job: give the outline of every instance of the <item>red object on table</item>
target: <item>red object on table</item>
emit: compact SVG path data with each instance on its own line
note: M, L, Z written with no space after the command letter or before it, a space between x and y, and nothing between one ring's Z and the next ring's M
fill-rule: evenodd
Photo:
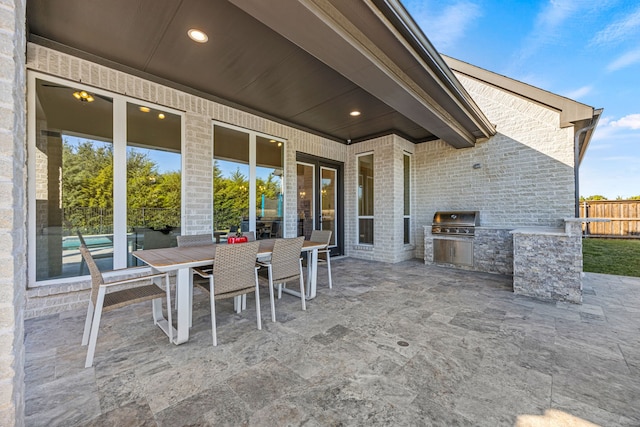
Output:
M243 237L228 237L227 239L227 243L232 244L237 243L241 243L248 242L248 238L245 236L241 236Z

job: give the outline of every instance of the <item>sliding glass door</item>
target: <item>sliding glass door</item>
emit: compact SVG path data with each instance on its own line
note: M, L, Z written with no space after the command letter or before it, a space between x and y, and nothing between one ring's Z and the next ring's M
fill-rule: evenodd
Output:
M342 234L343 230L343 216L342 207L343 203L342 164L337 162L304 154L298 152L297 159L297 191L298 235L308 239L314 229L332 231L331 246L333 255L343 254Z

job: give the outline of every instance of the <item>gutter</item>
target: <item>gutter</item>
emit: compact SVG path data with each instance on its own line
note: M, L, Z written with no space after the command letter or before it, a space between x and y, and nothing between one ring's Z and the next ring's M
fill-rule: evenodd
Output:
M579 181L579 168L582 158L585 153L591 138L589 135L589 137L585 136L583 149L580 146L580 137L590 131L595 130L601 116L603 109L599 109L595 110L591 119L590 124L580 129L575 133L574 140L574 167L575 199L575 218L580 218Z

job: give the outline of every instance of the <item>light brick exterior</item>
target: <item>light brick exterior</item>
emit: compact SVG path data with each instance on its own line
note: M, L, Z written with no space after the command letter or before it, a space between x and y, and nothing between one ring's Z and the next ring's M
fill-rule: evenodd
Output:
M404 153L412 155L417 146L395 135L389 135L349 146L348 157L345 167L345 255L354 257L384 262L398 262L415 257L415 241L410 245L404 245ZM374 161L374 245L360 245L357 240L358 206L357 192L358 178L358 154L372 153ZM413 220L411 234L415 236L416 224ZM412 173L413 183L416 175ZM412 208L416 205L412 201Z
M24 303L26 283L26 148L25 66L25 2L21 0L0 0L0 7L0 236L0 422L0 426L24 426Z
M563 219L574 215L574 166L573 127L559 128L559 113L530 101L462 75L457 76L483 112L496 127L498 133L487 141L478 143L474 148L456 149L441 141L418 144L415 149L416 176L417 224L430 225L435 212L445 210L476 210L480 212L480 225L502 231L481 233L478 237L493 240L497 246L503 241L505 233L517 227L528 226L558 227L563 225ZM512 254L503 248L493 255L473 253L476 259L484 258L475 270L508 273ZM425 227L419 227L419 242L430 237L424 233ZM417 248L416 257L425 258L424 244ZM472 168L475 163L481 166L476 169Z
M34 44L25 45L25 0L0 0L0 196L1 270L0 287L0 426L24 425L24 316L33 317L86 306L88 281L27 288L26 271L26 123L25 86L26 68L184 112L184 234L211 232L213 202L211 188L212 120L219 121L285 139L285 237L296 235L296 153L300 152L344 163L345 255L384 262L396 262L415 257L432 257L429 227L436 210L478 210L482 227L478 230L474 269L514 275L518 289L534 286L531 294L544 297L561 295L564 300L579 300L580 240L575 235L529 241L527 236L518 235L515 251L506 234L515 228L525 226L559 227L563 218L573 216L574 192L573 128L560 128L558 112L462 75L457 76L483 112L497 126L498 134L472 148L456 150L441 140L415 145L398 136L390 135L351 145L345 145L187 93ZM358 245L357 240L357 154L373 152L375 193L374 212L374 245ZM560 269L553 280L541 275L531 282L531 274L512 266L525 265L546 250L559 250L556 264L571 263L571 273L565 290ZM411 153L412 200L411 245L405 245L403 238L403 156ZM32 153L40 171L46 171L51 153ZM50 188L35 188L39 198L49 200ZM49 207L36 204L36 216Z

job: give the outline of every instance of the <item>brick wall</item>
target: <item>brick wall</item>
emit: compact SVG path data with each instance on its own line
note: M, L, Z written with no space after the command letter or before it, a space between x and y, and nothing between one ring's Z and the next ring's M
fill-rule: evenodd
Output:
M185 185L183 196L185 217L184 234L206 233L211 231L212 218L212 121L219 121L285 139L285 193L284 202L287 227L284 231L284 237L297 235L296 191L296 152L302 152L341 162L346 161L347 147L343 144L330 140L177 90L173 89L44 47L30 43L27 47L26 68L106 90L186 112L184 122L185 143L183 153L184 168L183 173ZM83 307L88 299L88 282L76 282L29 289L27 293L27 316L32 317Z
M573 128L559 128L559 113L503 91L458 74L459 79L488 118L496 126L498 134L486 141L478 143L472 148L456 149L441 141L428 142L416 146L414 159L416 170L418 241L423 241L423 226L431 224L434 212L442 210L475 210L480 211L480 225L509 229L521 226L562 226L562 218L574 216ZM417 257L424 257L424 246L417 247Z
M345 249L346 255L359 258L387 262L398 262L415 257L415 241L410 245L404 245L404 165L404 153L413 154L416 146L396 135L389 135L349 146L348 157L345 167ZM357 156L364 153L372 153L374 157L374 245L359 245L357 238L357 207L358 165ZM411 234L415 236L416 222L413 220ZM415 202L412 202L412 212L415 212Z
M25 129L25 74L24 63L25 41L25 0L0 0L0 77L0 426L24 426L24 294L26 287L26 230Z

